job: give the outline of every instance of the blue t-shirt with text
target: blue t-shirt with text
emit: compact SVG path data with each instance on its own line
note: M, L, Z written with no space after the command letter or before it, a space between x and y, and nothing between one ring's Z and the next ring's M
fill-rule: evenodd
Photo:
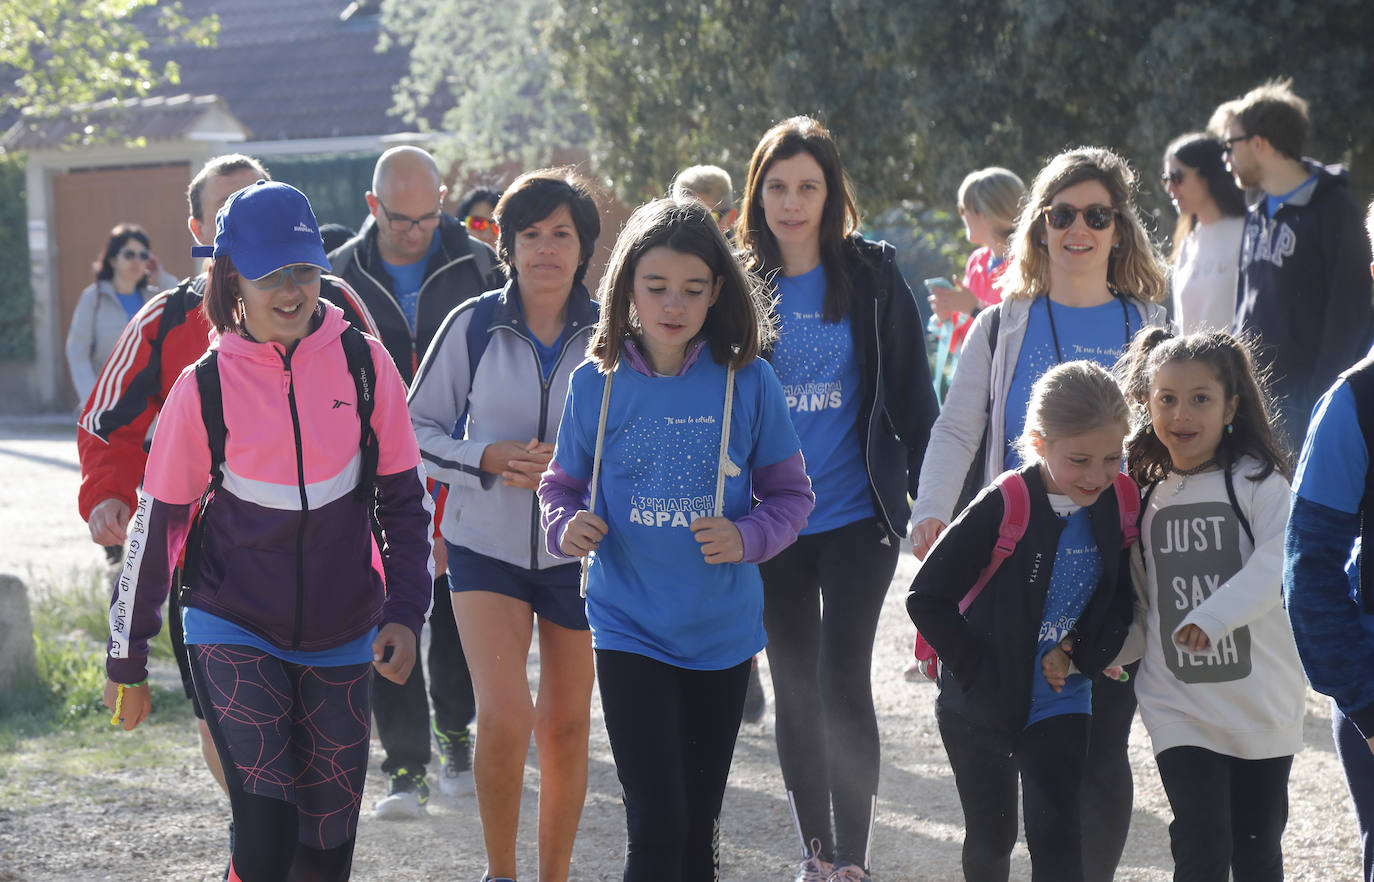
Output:
M682 376L647 377L621 361L615 373L606 422L596 512L609 526L588 573L586 611L595 648L631 652L687 669L720 670L739 664L761 650L766 642L762 618L762 583L756 564L707 565L690 526L694 519L713 516L727 371L704 350ZM778 380L769 364L757 359L737 371L728 454L742 473L725 481L724 516L734 522L749 513L751 506L751 470L777 464L800 449ZM590 479L604 377L587 361L573 373L553 457L570 477Z
M789 412L796 429L817 504L802 534L812 534L834 529L875 514L869 490L869 483L856 428L860 408L861 376L854 352L850 318L831 323L822 321L826 282L823 264L797 277L778 277L779 302L777 308L780 335L770 360L782 384Z
M383 259L382 264L392 280L394 294L413 334L417 316L418 294L422 286L428 264L430 260L438 250L440 243L439 232L436 228L425 256L413 263L402 265L393 264Z
M1047 591L1032 679L1031 705L1027 726L1052 716L1067 714L1086 714L1091 712L1091 680L1082 674L1071 674L1061 692L1055 693L1045 679L1041 666L1042 657L1072 631L1102 575L1102 564L1086 508L1080 508L1068 516L1060 538Z
M1135 307L1117 299L1092 307L1072 307L1054 303L1053 308L1053 331L1045 297L1039 297L1031 304L1025 335L1018 354L1005 406L1004 469L1018 469L1023 463L1015 446L1024 429L1026 412L1034 383L1058 362L1054 340L1056 331L1063 362L1082 360L1094 361L1110 370L1125 351L1133 334L1141 328L1141 318Z

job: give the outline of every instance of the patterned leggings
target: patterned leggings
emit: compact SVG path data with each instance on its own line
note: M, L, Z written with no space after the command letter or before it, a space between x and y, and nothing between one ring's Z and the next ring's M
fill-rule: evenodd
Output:
M313 667L288 663L254 647L211 644L190 646L196 692L224 770L235 824L234 875L244 880L293 880L325 882L348 879L367 766L370 734L371 664Z

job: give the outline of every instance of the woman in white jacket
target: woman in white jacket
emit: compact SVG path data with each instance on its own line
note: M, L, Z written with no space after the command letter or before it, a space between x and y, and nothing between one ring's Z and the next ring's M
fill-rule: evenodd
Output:
M1036 177L1013 234L1010 265L999 281L1004 300L978 314L967 336L949 394L931 432L911 521L913 551L921 559L957 512L966 486L980 489L1004 470L1021 465L1014 442L1022 433L1029 393L1036 380L1055 364L1087 358L1111 370L1141 327L1165 324L1166 281L1162 261L1146 235L1134 201L1135 173L1120 156L1103 148L1079 148L1056 156ZM1082 794L1084 869L1088 881L1111 879L1125 842L1132 803L1132 780L1126 746L1135 705L1131 687L1100 677L1093 684L1093 732Z

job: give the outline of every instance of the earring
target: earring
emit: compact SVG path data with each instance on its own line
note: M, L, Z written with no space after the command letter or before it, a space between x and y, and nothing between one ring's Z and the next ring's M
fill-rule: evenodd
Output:
M1120 245L1120 242L1117 242L1112 245L1113 249L1119 249Z
M1153 434L1153 429L1152 424L1147 423L1144 429L1144 432L1146 435Z
M1234 430L1233 424L1228 423L1225 428L1226 434L1231 435Z
M1041 237L1040 240L1040 244L1042 245L1046 245L1047 241L1045 237Z

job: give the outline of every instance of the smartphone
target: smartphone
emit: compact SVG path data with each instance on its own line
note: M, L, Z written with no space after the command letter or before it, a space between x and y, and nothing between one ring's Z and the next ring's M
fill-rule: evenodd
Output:
M924 284L928 290L939 287L953 289L956 287L953 282L946 277L938 277L934 278L929 278L924 280Z

